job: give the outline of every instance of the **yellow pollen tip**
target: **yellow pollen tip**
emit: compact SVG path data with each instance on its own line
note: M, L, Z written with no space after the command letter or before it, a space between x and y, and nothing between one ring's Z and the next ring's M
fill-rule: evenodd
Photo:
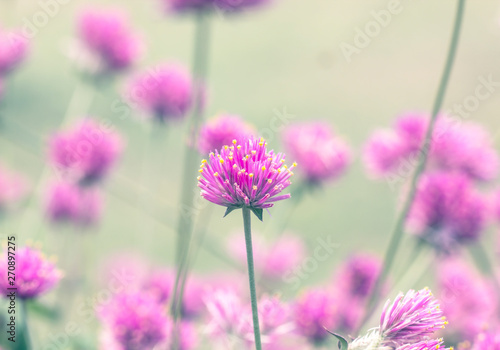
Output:
M201 176L198 176L197 178L198 182L201 178Z
M238 150L241 149L241 145L238 145L237 148Z
M295 161L292 165L295 167L297 167L297 163Z
M263 142L259 142L259 146L263 146L265 144Z
M207 160L205 159L204 158L201 162L202 164L207 163Z
M272 179L269 179L267 180L270 185L272 183Z
M253 186L253 190L257 190L257 186Z
M236 145L237 141L235 138L232 142L232 143Z
M218 177L216 176L219 176L218 172L216 172L215 171L214 176Z
M252 173L251 172L248 176L251 178L253 178L254 174Z
M229 148L226 144L224 147L225 151L226 150Z
M220 163L223 164L224 162L224 160L222 159L220 159Z
M264 165L261 169L263 170L261 171L265 171L266 169L266 167Z
M203 173L203 169L199 169L199 172L202 173Z

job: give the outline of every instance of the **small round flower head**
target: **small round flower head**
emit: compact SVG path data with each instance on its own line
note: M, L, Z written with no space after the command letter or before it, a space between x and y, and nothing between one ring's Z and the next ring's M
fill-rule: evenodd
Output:
M283 140L285 148L290 155L300 163L302 173L309 182L316 183L335 179L344 173L350 162L351 155L348 146L340 139L334 135L329 125L325 123L316 122L314 123L305 123L292 125L286 128L283 133Z
M473 345L472 350L500 350L500 329L495 330L497 331L492 331L480 333L476 338L474 342L474 347Z
M48 259L37 249L27 246L17 248L15 254L15 280L13 285L8 279L9 264L12 260L9 259L9 255L6 251L2 254L0 262L0 270L3 276L0 280L0 289L5 292L10 288L14 287L17 288L16 295L22 299L29 299L37 297L53 289L62 277L62 273L56 268L55 264Z
M101 180L110 170L117 160L121 153L123 148L121 138L114 132L101 127L93 121L89 120L85 120L73 129L59 133L52 137L50 144L50 158L53 164L68 175L83 184L87 184Z
M137 60L140 50L140 44L138 39L132 31L129 25L127 17L119 11L115 10L108 10L88 9L81 14L78 23L78 31L79 37L85 47L95 59L101 72L116 72L128 68Z
M27 39L20 34L15 32L8 32L0 30L0 77L5 76L17 67L25 58L27 54L28 48L28 43Z
M216 117L209 121L201 128L199 138L198 148L201 154L206 154L210 152L221 149L224 145L230 145L234 139L241 140L249 138L256 134L254 128L243 121L239 116L223 114Z
M488 217L488 204L485 198L475 190L471 181L467 176L457 173L438 172L424 175L419 182L415 199L410 213L408 222L411 229L414 233L427 240L432 244L441 249L448 249L454 244L472 242L478 239L486 224Z
M26 195L27 189L27 181L21 175L17 174L6 168L0 165L0 214L5 211L14 206Z
M381 269L381 260L377 257L366 254L357 254L350 257L341 267L335 280L335 284L338 286L350 296L355 298L359 298L363 299L370 295L375 283L377 277Z
M295 325L297 331L312 343L321 343L330 336L324 329L335 329L338 319L338 300L330 291L326 290L317 289L308 291L299 298L293 309L293 316Z
M129 88L129 99L141 109L160 122L164 122L171 120L180 119L184 117L190 108L192 103L192 90L191 79L188 73L181 67L165 65L145 72L134 79Z
M101 198L97 189L89 188L82 188L69 182L60 182L50 186L47 197L46 210L48 218L54 223L71 223L80 226L89 226L97 223L101 217L102 207Z
M245 305L237 294L233 291L229 289L220 289L208 294L205 298L205 302L208 314L207 329L207 333L216 340L223 340L229 336L233 336L243 338L244 323L246 322L242 316L245 312Z
M295 162L289 169L284 163L285 159L284 154L268 151L264 139L249 139L240 144L234 139L232 145L222 147L220 152L210 153L209 161L203 160L199 171L202 175L198 177L198 185L201 189L201 196L211 202L228 208L229 211L237 208L246 207L257 210L272 207L274 202L290 198L290 194L278 195L291 184L290 178L293 174L292 170L296 166Z
M499 160L488 133L479 125L472 123L459 123L444 115L439 115L435 126L430 145L424 145L424 152L429 152L429 167L436 170L457 171L475 180L489 181L495 178L498 173L499 165ZM408 172L408 168L414 168L419 158L422 154L421 148L427 131L429 116L423 113L406 113L398 118L392 130L380 130L374 133L365 146L364 157L365 164L370 174L376 177L395 175Z
M425 337L430 336L435 332L445 327L447 323L440 308L438 301L433 297L429 289L425 289L418 291L410 290L405 295L400 293L391 305L390 300L388 300L384 307L380 321L379 333L385 345L397 347L402 345L416 343Z
M447 335L451 335L458 340L471 339L480 332L488 325L493 323L498 314L498 298L493 287L489 281L479 276L465 264L455 257L439 263L438 277L439 296L443 309L445 315L450 322L450 327L447 328Z
M114 295L112 300L100 309L98 315L102 322L105 330L109 331L111 335L110 338L124 350L131 349L151 349L157 345L166 342L171 331L171 321L167 318L165 306L160 305L155 298L148 294L141 291L135 292L127 292Z
M163 0L165 9L170 12L181 13L188 12L211 11L214 7L214 0Z

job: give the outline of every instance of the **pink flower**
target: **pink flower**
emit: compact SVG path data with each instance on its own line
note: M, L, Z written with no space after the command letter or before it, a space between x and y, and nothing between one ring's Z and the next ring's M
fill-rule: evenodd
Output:
M92 120L85 120L75 128L55 135L50 142L50 158L52 163L71 177L84 184L95 182L101 180L110 170L117 160L121 153L123 148L121 139L115 132L105 129Z
M17 67L26 57L28 49L28 40L19 33L15 32L8 32L0 30L0 78L5 76Z
M138 39L132 31L127 18L124 14L116 10L107 10L89 9L82 13L78 21L78 33L81 40L84 45L97 60L103 72L113 72L125 69L131 66L137 60L140 49L140 44Z
M5 293L9 292L8 288L17 287L16 294L20 299L29 299L37 297L49 291L54 288L61 278L62 274L51 261L50 261L37 249L30 247L16 247L15 252L7 247L11 246L6 244L6 250L3 254L0 260L0 269L2 276L0 279L0 289ZM15 280L8 279L8 271L13 271L8 267L12 265L12 259L8 257L13 255L11 253L15 253ZM18 242L9 239L9 242Z
M129 88L129 99L140 108L148 113L152 117L161 122L184 118L192 104L192 91L191 78L184 68L173 66L164 65L141 74L132 82Z
M335 286L351 297L363 299L370 295L381 269L382 264L380 258L367 254L362 253L350 256L344 264L340 268L338 274L335 279Z
M0 214L5 211L16 205L26 194L27 190L27 182L24 177L11 171L7 169L0 165Z
M428 126L429 115L421 113L406 113L398 118L392 130L381 130L374 133L365 146L364 157L365 164L370 174L376 177L396 175L401 176L402 172L407 173L409 169L414 169L419 158L422 154L420 148L423 146L423 151L429 154L429 167L433 169L455 171L462 173L476 180L488 181L493 179L498 175L499 163L498 155L494 148L490 137L486 131L478 125L473 123L461 123L444 115L439 116L429 145L423 145L424 139Z
M248 207L255 212L260 210L260 220L262 217L262 209L272 207L275 202L289 198L291 194L279 195L283 190L291 184L290 178L293 174L291 170L295 167L295 162L289 170L285 164L285 156L280 153L276 154L272 151L267 150L265 140L249 139L240 144L233 139L233 145L224 147L218 152L210 154L209 161L203 160L200 169L201 176L198 177L198 185L201 189L201 196L211 202L228 208L227 213L237 208Z
M198 11L208 11L214 8L214 0L163 0L166 10L169 11L181 13L185 12Z
M49 188L47 199L46 208L47 215L52 222L57 223L71 223L80 226L86 226L95 224L100 220L102 209L101 197L97 189L89 188L82 188L73 184L65 182L60 182L53 185Z
M235 139L240 140L247 139L255 135L255 131L252 126L244 122L239 116L222 114L209 121L200 129L198 148L201 154L206 154L212 151L219 150L224 146L228 145L232 145L232 141Z
M171 322L167 316L164 307L158 303L151 295L141 292L128 292L115 295L112 300L100 309L98 315L104 326L105 332L109 332L111 341L117 345L117 350L138 349L150 349L169 340L168 338L171 332Z
M455 258L456 259L450 259L441 263L438 270L439 295L444 313L450 322L448 333L451 333L459 341L473 338L487 326L493 322L498 314L498 298L490 281L484 279L476 274L466 265Z
M500 329L495 330L497 331L486 332L479 334L476 338L472 350L500 350Z
M349 147L340 139L334 135L329 125L325 123L317 122L313 123L305 123L292 125L285 129L283 136L283 140L285 148L296 161L301 165L300 169L307 180L312 183L336 179L346 171L351 159Z
M338 321L338 312L339 304L337 299L330 291L326 290L317 289L315 290L310 290L301 296L295 304L293 311L296 329L302 335L312 343L320 343L331 336L324 329L335 329Z
M240 11L250 8L267 4L271 1L268 0L214 0L217 7L222 10L231 12Z
M486 200L474 189L470 179L464 175L453 173L446 173L438 172L427 174L422 177L418 186L417 193L409 217L409 225L414 233L440 248L445 249L456 243L466 243L476 241L482 232L488 218L488 205Z

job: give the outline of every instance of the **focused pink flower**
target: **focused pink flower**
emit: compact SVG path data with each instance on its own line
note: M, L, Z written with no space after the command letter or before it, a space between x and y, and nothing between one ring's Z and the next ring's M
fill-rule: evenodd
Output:
M224 114L216 117L214 119L210 120L201 128L199 138L198 148L201 154L207 154L212 151L219 150L226 145L232 145L232 140L240 140L247 139L255 135L255 131L252 126L246 123L237 115L228 115Z
M330 336L324 329L335 329L338 321L338 312L339 304L337 299L331 291L319 289L306 291L298 300L295 304L293 310L293 316L295 325L297 332L305 337L312 343L317 344L323 342Z
M192 104L192 89L191 78L184 68L173 66L165 65L145 72L135 78L129 87L129 99L141 109L145 111L152 117L161 122L184 118Z
M59 182L50 187L47 195L46 212L49 219L55 223L71 223L78 226L89 226L97 223L101 217L102 207L102 202L101 197L97 189L93 188L82 188L69 182Z
M198 185L201 189L201 196L212 203L227 207L226 214L237 208L248 207L262 220L262 209L272 207L274 202L290 198L290 194L278 195L291 184L290 178L293 174L294 163L290 169L284 164L285 160L284 154L268 151L264 139L249 139L239 144L235 139L232 146L225 146L218 152L210 153L208 162L203 160L199 171L202 175L198 177Z
M79 37L86 49L94 56L103 72L116 72L130 67L138 58L140 51L140 42L131 28L127 16L123 13L117 10L88 9L81 14L78 23L78 31Z
M475 190L471 181L467 176L457 173L448 173L438 172L427 174L421 178L409 217L409 226L414 233L440 248L447 249L454 244L472 242L478 239L487 221L489 209L488 204L484 197Z
M466 265L458 259L454 258L440 263L438 270L439 298L444 312L450 323L446 333L458 341L472 339L488 326L493 323L498 314L498 297L495 292L492 283L479 276Z
M19 174L15 173L8 169L0 165L0 214L5 211L13 207L26 195L28 187L27 185L27 181L24 177Z
M300 164L302 173L309 182L318 183L328 180L332 180L337 178L345 172L350 162L351 157L349 148L344 141L334 135L329 125L325 123L316 122L314 123L305 123L292 125L286 128L283 133L283 140L285 148L296 161Z
M98 315L104 326L105 332L109 332L109 339L118 347L117 350L138 349L151 349L157 345L161 345L168 341L171 333L172 323L166 315L166 311L164 307L157 302L151 295L141 292L127 292L114 295L112 300L99 310Z
M399 116L392 130L380 130L374 133L365 146L364 161L369 173L375 177L381 177L394 175L402 176L410 170L415 168L418 160L423 154L420 149L423 145L423 152L428 153L429 165L430 169L457 171L477 180L488 181L493 179L497 176L499 168L499 159L489 135L482 127L474 123L460 123L444 115L439 115L431 140L427 146L423 144L428 125L429 116L422 113L407 113Z
M0 30L0 78L6 75L16 68L26 57L28 49L28 40L19 33L15 32L9 32Z
M9 288L16 288L16 296L22 299L28 299L35 298L53 289L62 277L62 273L56 268L55 264L48 259L37 249L30 247L16 247L15 252L9 248L8 244L0 259L0 269L2 276L0 279L0 288L5 296L10 291ZM12 253L15 253L15 279L9 278L8 272L13 270L8 268L13 265ZM18 243L13 240L8 242Z
M85 120L76 127L70 130L56 134L51 140L50 145L50 159L54 165L65 172L69 177L74 178L81 183L86 184L101 180L110 170L116 162L122 151L123 145L120 137L116 133L101 126L91 120Z

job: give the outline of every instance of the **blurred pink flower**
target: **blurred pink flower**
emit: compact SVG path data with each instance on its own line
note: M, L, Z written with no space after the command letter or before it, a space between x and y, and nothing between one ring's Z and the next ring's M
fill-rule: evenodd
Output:
M72 129L67 131L58 133L52 137L50 144L50 159L54 165L71 177L83 184L87 184L101 180L110 170L116 162L122 151L123 145L122 141L118 134L99 125L94 121L87 119Z
M130 67L138 59L141 44L135 34L130 27L129 21L126 15L118 10L87 9L81 13L78 22L78 31L79 37L85 47L97 60L103 72L113 72L122 70Z
M191 107L192 101L192 91L191 78L184 68L173 66L165 65L145 72L135 78L129 86L128 93L130 101L149 114L153 118L161 122L183 118Z
M198 147L200 153L207 154L212 151L220 150L224 145L232 145L233 139L241 140L256 136L253 126L244 122L241 117L236 115L222 114L206 122L202 127L200 131Z
M50 220L55 223L71 223L78 226L87 226L96 224L100 220L102 209L102 201L98 189L94 188L82 188L69 182L59 182L49 187L47 195L46 210L47 215Z
M16 205L27 193L28 189L27 181L24 177L19 174L15 173L8 169L0 165L0 214L5 211Z
M346 143L334 134L328 124L320 122L314 122L312 123L303 123L291 125L284 130L283 137L284 146L290 157L296 160L300 166L300 170L307 180L313 183L336 179L345 172L350 162L351 158L350 150Z
M19 33L15 32L8 32L0 29L0 78L6 75L16 68L22 61L26 58L28 49L28 40Z
M420 180L415 199L408 220L408 225L413 233L427 240L435 246L446 250L457 243L466 243L476 241L481 235L489 216L489 208L486 199L476 191L470 179L464 175L457 173L436 172L425 174Z
M118 350L137 349L151 349L168 341L171 333L172 323L166 315L165 307L160 304L149 294L139 291L135 292L127 292L114 295L112 299L98 310L98 314L99 318L103 324L105 333L109 331L108 342L114 343Z
M424 152L429 152L429 165L430 169L452 170L460 172L474 179L486 181L494 179L498 175L499 165L498 155L494 148L489 134L480 126L474 123L463 123L440 114L434 130L430 145L424 145ZM369 173L375 177L380 177L393 175L406 176L407 172L416 166L418 159L421 155L420 148L423 142L428 125L429 115L422 113L407 113L398 117L392 130L383 129L375 132L366 144L364 152L364 162Z
M269 0L214 0L216 6L220 9L224 11L231 12L246 10L246 9L267 4L271 1Z
M438 270L439 298L445 315L450 323L446 331L458 341L471 339L491 324L493 324L498 314L498 297L495 292L491 282L479 276L475 273L465 264L456 258L452 258L440 263Z
M331 336L324 329L335 330L339 320L338 315L339 303L336 297L331 291L324 289L313 289L305 292L296 302L293 308L293 315L296 328L298 333L302 335L312 343L316 344L321 343Z
M265 242L257 233L253 239L253 247L255 263L255 267L257 274L261 274L268 282L280 282L284 274L288 271L298 266L305 256L306 250L304 242L298 237L286 232L280 238L273 242ZM233 235L229 240L227 246L228 252L242 267L246 266L246 250L244 234L241 231Z
M42 252L37 249L30 247L21 247L17 246L15 253L15 279L14 284L11 284L12 280L8 280L8 268L12 263L7 252L12 250L4 251L0 259L0 271L3 275L0 279L0 288L4 293L9 293L8 288L17 287L16 296L22 299L28 299L37 297L53 289L62 277L62 274L51 261L44 256Z
M335 278L334 284L336 289L344 293L349 297L364 299L369 296L375 284L377 278L381 270L382 263L381 259L375 256L363 253L359 253L349 257L341 266Z
M497 330L486 332L481 333L476 337L473 345L472 350L500 350L500 329Z
M208 11L214 8L214 0L163 0L165 7L167 11L176 12L180 13L194 11Z

